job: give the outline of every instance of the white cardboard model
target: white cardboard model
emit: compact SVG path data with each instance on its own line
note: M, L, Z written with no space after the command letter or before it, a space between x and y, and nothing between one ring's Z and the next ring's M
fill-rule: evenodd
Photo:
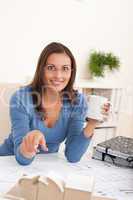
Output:
M4 194L0 194L0 200L26 200L24 198L20 198L12 195Z
M93 194L94 181L92 176L88 177L81 175L76 175L71 174L71 175L66 177L65 180L58 176L54 173L51 173L46 176L42 177L43 176L23 176L18 182L7 194L7 195L11 195L19 199L19 198L23 198L25 200L44 200L44 196L46 200L53 200L51 199L58 200L108 200L113 200L113 199L98 197L94 197Z
M93 196L92 200L117 200L115 199L104 197Z

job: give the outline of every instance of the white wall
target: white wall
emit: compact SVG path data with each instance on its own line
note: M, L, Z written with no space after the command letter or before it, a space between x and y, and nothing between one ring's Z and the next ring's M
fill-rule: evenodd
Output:
M133 15L132 11L133 5L133 1L129 0L54 0L0 0L0 55L0 81L14 82L24 80L26 76L32 76L34 73L38 57L43 47L51 41L57 41L62 42L71 48L77 60L79 76L82 77L88 76L87 68L86 65L87 57L91 49L95 49L112 51L121 58L122 67L120 77L129 81L132 76L131 72L133 72L132 66L133 62L132 58L133 46L133 41L132 37L133 33Z
M133 139L133 84L130 86L126 87L123 91L123 95L122 95L123 97L121 102L121 106L119 118L119 122L117 131L117 135L125 135L129 137L132 137Z
M120 57L121 63L121 71L116 75L117 81L124 80L124 84L130 88L130 92L126 92L129 97L132 90L133 80L132 76L133 72L133 61L132 57L133 47L133 0L27 0L0 0L0 82L22 82L26 80L26 77L33 76L39 55L44 46L50 42L55 41L61 42L70 47L77 60L78 68L78 77L87 77L89 76L86 64L90 50L93 49L111 51ZM127 105L126 109L126 113L124 116L124 109L122 112L122 118L120 123L124 125L125 119L123 116L131 120L133 119L133 112L129 111L131 106ZM125 131L126 129L122 128L121 131ZM132 101L132 97L128 100L128 101ZM126 98L124 102L127 102ZM126 124L128 125L128 119Z

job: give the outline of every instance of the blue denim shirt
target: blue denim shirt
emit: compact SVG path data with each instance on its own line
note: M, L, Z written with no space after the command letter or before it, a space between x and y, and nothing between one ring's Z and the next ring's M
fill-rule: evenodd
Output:
M45 124L41 117L36 111L33 104L32 96L31 95L32 89L30 86L26 86L21 88L15 92L12 96L10 100L10 108L11 128L11 132L8 137L0 147L0 155L15 155L16 159L20 164L24 165L28 165L33 161L35 157L31 159L25 158L20 152L20 145L24 136L29 132L33 130L40 130L44 134L48 148L48 152L44 152L44 151L40 149L40 153L49 153L58 152L60 144L65 140L65 156L69 162L78 162L87 149L90 142L90 138L85 138L83 131L84 122L86 117L87 109L87 102L83 94L78 93L77 95L76 104L71 104L66 97L63 101L63 105L60 114L59 118L55 124L52 128L48 128Z

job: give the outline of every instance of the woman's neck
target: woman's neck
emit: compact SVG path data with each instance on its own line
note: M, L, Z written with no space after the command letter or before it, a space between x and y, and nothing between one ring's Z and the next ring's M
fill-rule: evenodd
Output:
M50 108L48 109L55 107L56 105L61 103L61 100L60 93L56 91L46 90L43 95L42 98L42 104L43 108L47 108L45 109Z

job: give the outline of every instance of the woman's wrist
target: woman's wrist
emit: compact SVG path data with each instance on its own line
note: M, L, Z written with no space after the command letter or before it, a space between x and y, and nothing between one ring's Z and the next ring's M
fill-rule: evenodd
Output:
M93 136L94 132L94 130L99 123L97 120L92 119L88 119L87 122L86 127L84 129L84 133L85 137L87 137L88 138Z

